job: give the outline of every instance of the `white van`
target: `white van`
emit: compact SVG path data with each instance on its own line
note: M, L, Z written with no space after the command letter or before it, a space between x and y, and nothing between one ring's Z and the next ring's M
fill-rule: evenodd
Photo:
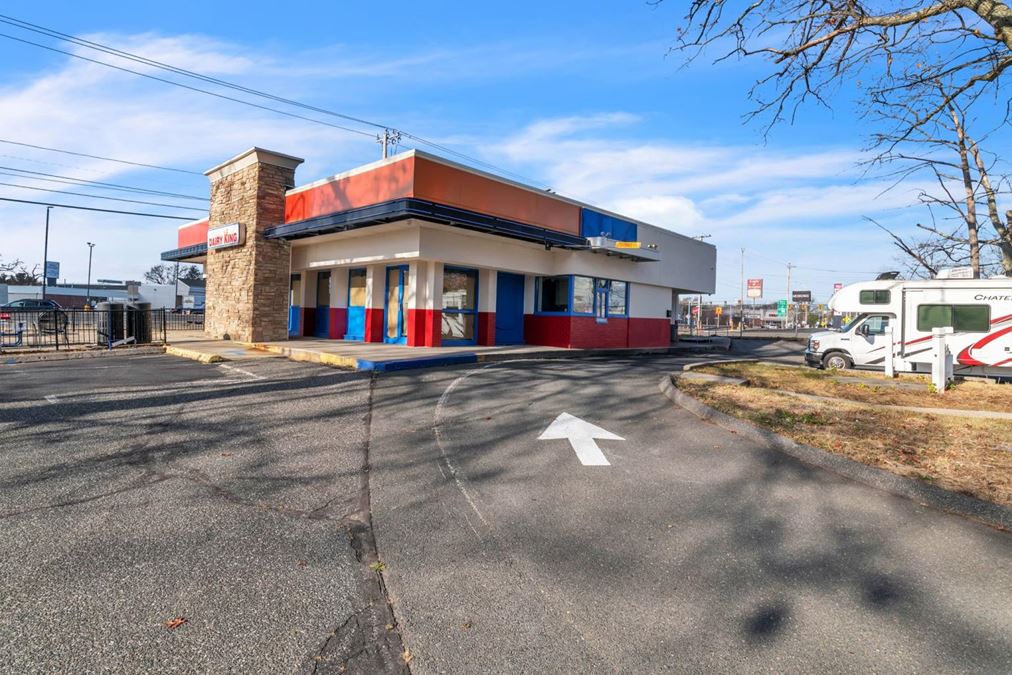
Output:
M889 344L885 328L892 325L896 371L930 373L932 328L951 327L954 333L946 339L953 356L956 374L1012 377L1012 277L988 279L948 279L916 280L882 279L849 285L838 291L829 302L829 308L838 313L860 313L843 330L814 333L810 338L805 354L807 365L822 368L883 368Z

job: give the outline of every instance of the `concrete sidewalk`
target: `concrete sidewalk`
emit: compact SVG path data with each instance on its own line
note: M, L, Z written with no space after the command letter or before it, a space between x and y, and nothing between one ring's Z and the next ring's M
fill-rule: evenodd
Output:
M285 357L295 361L317 363L345 369L380 372L529 358L534 359L575 358L601 356L624 356L647 353L662 354L670 352L672 348L630 349L572 349L534 345L472 346L452 347L412 347L401 345L325 339L296 339L248 344L222 340L210 340L200 334L175 340L166 349L166 353L207 363L254 358Z

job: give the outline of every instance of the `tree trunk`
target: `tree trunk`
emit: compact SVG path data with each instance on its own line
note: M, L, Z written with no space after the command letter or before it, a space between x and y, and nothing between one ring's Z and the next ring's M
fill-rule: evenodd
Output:
M965 133L959 116L954 108L949 108L954 124L954 128L957 135L961 174L966 195L966 212L964 216L967 225L970 261L974 278L980 278L980 249L976 208L975 190L969 164L968 151Z

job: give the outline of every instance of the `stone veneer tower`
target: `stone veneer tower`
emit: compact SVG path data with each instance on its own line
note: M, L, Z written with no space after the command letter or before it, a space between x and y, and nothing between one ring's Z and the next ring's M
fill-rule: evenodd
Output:
M215 338L228 338L244 342L255 342L287 339L290 278L290 246L287 241L265 239L264 229L284 222L285 192L294 186L295 168L302 163L302 159L254 147L206 172L211 182L209 228L237 222L245 227L245 240L241 246L208 251L206 265L205 332Z

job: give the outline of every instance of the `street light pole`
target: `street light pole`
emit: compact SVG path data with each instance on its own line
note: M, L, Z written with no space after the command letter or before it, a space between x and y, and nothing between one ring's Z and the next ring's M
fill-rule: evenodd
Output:
M45 227L44 248L43 273L42 294L42 298L46 300L47 288L47 279L48 247L48 238L49 226L50 212L52 208L47 206L46 211Z
M89 257L87 283L87 304L90 305L91 303L90 290L91 292L91 279L92 257L93 249L95 244L90 242L86 242L89 249Z

